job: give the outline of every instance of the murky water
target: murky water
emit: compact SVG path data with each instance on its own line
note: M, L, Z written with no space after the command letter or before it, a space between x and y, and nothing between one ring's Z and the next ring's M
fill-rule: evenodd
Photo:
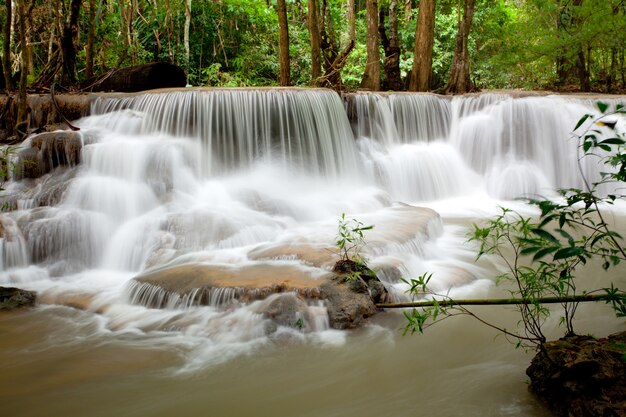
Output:
M8 192L18 196L19 209L3 216L1 284L38 291L42 303L33 310L0 314L0 411L6 416L208 416L409 416L433 414L444 416L545 416L545 410L527 391L524 371L532 355L516 349L494 331L467 317L450 318L421 336L402 337L403 317L399 312L380 313L365 328L350 332L329 329L324 305L310 302L308 332L280 326L268 327L268 319L259 313L260 301L239 305L232 294L221 291L209 305L199 305L192 292L185 297L140 286L132 278L165 268L209 268L231 278L251 271L256 278L288 273L307 281L321 278L332 266L337 219L342 212L374 226L362 251L396 300L406 298L406 285L385 275L390 268L408 278L433 271L432 290L460 297L500 295L506 290L493 286L499 266L489 258L475 263L475 248L465 240L468 226L497 212L498 204L533 213L513 198L526 195L551 195L556 187L580 186L575 145L566 139L579 116L592 110L590 102L555 97L516 99L493 95L448 100L426 95L356 95L347 102L348 114L336 94L322 90L196 90L118 98L104 98L94 104L94 116L76 122L82 126L82 165L38 180L11 183ZM604 305L579 309L579 332L605 335L625 327ZM613 280L626 286L620 269L607 276L594 265L584 273L584 287L595 288ZM511 308L477 308L481 316L510 328L518 321ZM65 191L55 206L43 206L45 190L55 177ZM618 205L612 214L623 229L626 210ZM586 161L583 169L590 178L598 174L598 166ZM557 338L557 316L548 326ZM149 308L157 297L162 308Z

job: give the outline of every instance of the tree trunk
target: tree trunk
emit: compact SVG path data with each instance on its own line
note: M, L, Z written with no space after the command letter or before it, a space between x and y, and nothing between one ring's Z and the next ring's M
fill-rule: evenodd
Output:
M94 44L95 40L96 14L96 0L89 0L89 26L87 43L86 48L86 61L85 76L88 80L93 77L94 69L93 71L94 63Z
M20 80L18 96L17 123L15 129L18 139L21 140L25 139L28 134L28 117L27 94L27 82L28 54L26 50L26 40L27 36L26 31L26 13L25 0L16 0L18 24L19 39L21 50L20 75Z
M405 18L405 22L409 22L411 19L411 14L413 6L412 4L412 0L404 0L404 8Z
M418 13L418 21L416 27L414 54L414 58L409 86L409 91L428 91L430 87L430 78L432 71L432 59L434 40L435 14L435 6L436 0L421 0L419 4Z
M3 54L2 58L3 68L3 74L5 85L6 90L10 91L14 88L11 75L11 59L10 55L11 35L12 13L12 4L11 0L5 0L6 12L6 21L3 30L4 37L3 44Z
M563 47L559 46L557 50L556 63L557 86L563 87L567 82L567 66L566 51ZM557 20L556 24L557 30L557 37L561 39L564 28L564 8L561 4L561 0L556 0L557 10Z
M365 70L361 81L360 88L375 91L380 89L380 54L378 40L378 0L366 0L366 13L367 33L366 44L367 54Z
M62 79L64 84L68 85L72 85L76 83L76 40L78 33L78 22L82 0L71 0L70 7L70 15L69 20L64 27L61 42L63 69L63 75Z
M331 15L327 0L323 0L322 13L323 18L321 38L321 44L323 55L324 69L324 73L320 84L325 87L334 89L338 91L342 89L341 71L345 65L348 57L354 47L356 34L355 11L355 0L348 0L346 16L349 26L349 39L347 44L341 52L338 51L337 44L335 40Z
M381 7L379 18L379 32L385 55L383 66L384 74L382 84L382 89L387 90L400 91L404 89L400 69L400 56L401 50L399 42L398 31L397 6L397 0L391 0L389 6L389 37L387 37L385 26L385 9Z
M456 39L455 51L452 66L448 83L444 89L445 93L455 93L462 94L470 91L474 88L471 84L469 66L470 68L470 60L468 46L468 40L474 12L475 0L465 0L463 17L459 22L459 27Z
M278 5L279 37L279 55L280 77L279 82L281 86L287 86L291 85L290 76L289 40L288 27L287 13L285 0L278 0Z
M188 83L190 68L190 46L189 41L191 18L191 14L192 0L185 0L185 13L184 36L184 49L185 53L184 62L185 69L187 76L187 81Z
M318 5L316 0L308 0L308 27L310 35L311 55L311 63L312 67L311 72L311 85L318 85L321 74L321 45L319 21L319 14Z
M581 46L578 52L577 57L577 67L580 84L580 89L584 92L588 92L591 90L589 73L586 62L584 51Z

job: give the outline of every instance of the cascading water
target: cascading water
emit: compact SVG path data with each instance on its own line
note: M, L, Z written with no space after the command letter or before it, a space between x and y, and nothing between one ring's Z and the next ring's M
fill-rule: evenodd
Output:
M527 195L551 193L556 187L579 186L581 180L576 168L576 144L567 141L568 133L581 115L591 110L590 102L554 97L513 98L503 95L446 98L413 94L354 94L346 97L347 112L339 96L332 91L287 89L217 90L161 92L128 96L105 95L93 102L92 115L77 122L83 135L82 162L78 167L58 170L40 180L10 185L19 196L18 209L3 216L1 283L38 291L43 303L68 305L99 313L108 330L177 337L196 347L189 363L194 366L221 361L262 344L277 333L301 334L288 325L277 330L262 313L278 296L241 290L244 280L262 283L279 275L309 282L325 277L332 266L337 219L342 212L376 228L368 234L364 254L394 297L403 298L407 286L398 279L434 272L433 290L477 294L491 285L481 265L474 264L474 251L465 245L465 228L443 220L432 207L446 218L487 216L499 201ZM311 300L297 319L310 338L334 344L345 335L329 330L325 307ZM201 268L205 278L234 285L205 292L188 282L172 284L188 268ZM63 194L56 205L48 206L40 188L53 177L64 178ZM176 285L190 289L183 293L168 290ZM591 176L599 169L590 164L585 168ZM157 276L160 286L145 278Z

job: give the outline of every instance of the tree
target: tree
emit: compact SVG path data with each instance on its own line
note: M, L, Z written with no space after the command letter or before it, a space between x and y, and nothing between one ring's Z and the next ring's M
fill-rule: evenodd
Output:
M385 28L385 17L386 15L384 6L380 8L379 23L379 32L385 55L383 63L384 74L382 82L382 89L389 90L399 91L404 89L400 69L400 57L401 51L398 32L397 0L390 0L388 12L389 37Z
M16 133L19 140L25 139L28 134L28 116L27 93L27 72L28 65L27 40L27 9L25 5L25 0L16 0L19 38L21 51L20 70L20 80L18 96L18 103L16 129Z
M61 43L63 70L62 83L69 85L73 85L77 82L76 73L76 57L77 51L76 46L76 42L79 30L78 25L82 0L71 0L70 5L70 13L69 18L63 28Z
M277 5L279 28L279 55L280 77L279 82L281 86L287 86L291 85L290 76L289 40L287 13L285 0L278 0Z
M316 86L319 82L319 79L321 75L321 58L320 54L321 50L321 45L319 21L319 12L317 0L308 0L308 28L310 36L311 58L311 84Z
M186 73L189 74L190 70L190 53L189 36L191 21L191 14L192 0L185 0L185 17L184 32L184 36L185 66Z
M88 19L89 23L88 32L88 37L86 47L85 62L85 77L88 79L92 78L94 74L94 46L95 40L96 18L96 0L89 0L89 15Z
M367 34L366 43L367 55L365 69L360 86L361 88L376 91L380 89L380 55L378 37L378 0L366 0L366 16Z
M355 10L355 0L347 0L346 18L348 22L349 39L346 45L340 52L338 44L335 38L333 21L328 0L322 0L322 13L323 19L321 37L321 45L323 54L324 70L324 74L321 80L321 86L340 90L343 88L341 77L341 72L347 61L349 55L355 45L356 33Z
M4 39L3 40L3 54L2 58L3 74L5 85L6 90L13 90L13 84L11 74L11 62L10 55L11 51L10 47L11 43L12 8L12 4L11 0L5 0L5 7L6 13L4 25L3 30Z
M422 0L419 2L418 15L418 20L416 28L413 65L410 78L409 91L428 91L430 86L430 78L432 70L432 59L434 39L435 15L435 6L436 0Z
M474 13L475 0L464 0L464 8L463 17L461 18L459 13L458 30L456 40L454 56L448 82L444 90L445 93L453 93L462 94L471 91L473 88L470 78L470 58L468 46L468 41Z

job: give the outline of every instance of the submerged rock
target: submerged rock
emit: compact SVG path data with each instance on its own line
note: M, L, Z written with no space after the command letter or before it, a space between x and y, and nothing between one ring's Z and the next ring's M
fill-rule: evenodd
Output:
M531 380L530 389L538 396L559 416L578 417L617 417L626 415L626 331L601 339L596 339L590 336L570 336L557 341L545 343L535 357L526 372Z
M311 330L311 320L307 304L303 297L295 293L286 293L284 294L277 294L270 297L260 304L257 311L267 318L271 320L277 325L293 328L305 332Z
M35 304L36 297L36 293L34 292L11 287L0 287L0 310L10 310L22 307L31 306Z

